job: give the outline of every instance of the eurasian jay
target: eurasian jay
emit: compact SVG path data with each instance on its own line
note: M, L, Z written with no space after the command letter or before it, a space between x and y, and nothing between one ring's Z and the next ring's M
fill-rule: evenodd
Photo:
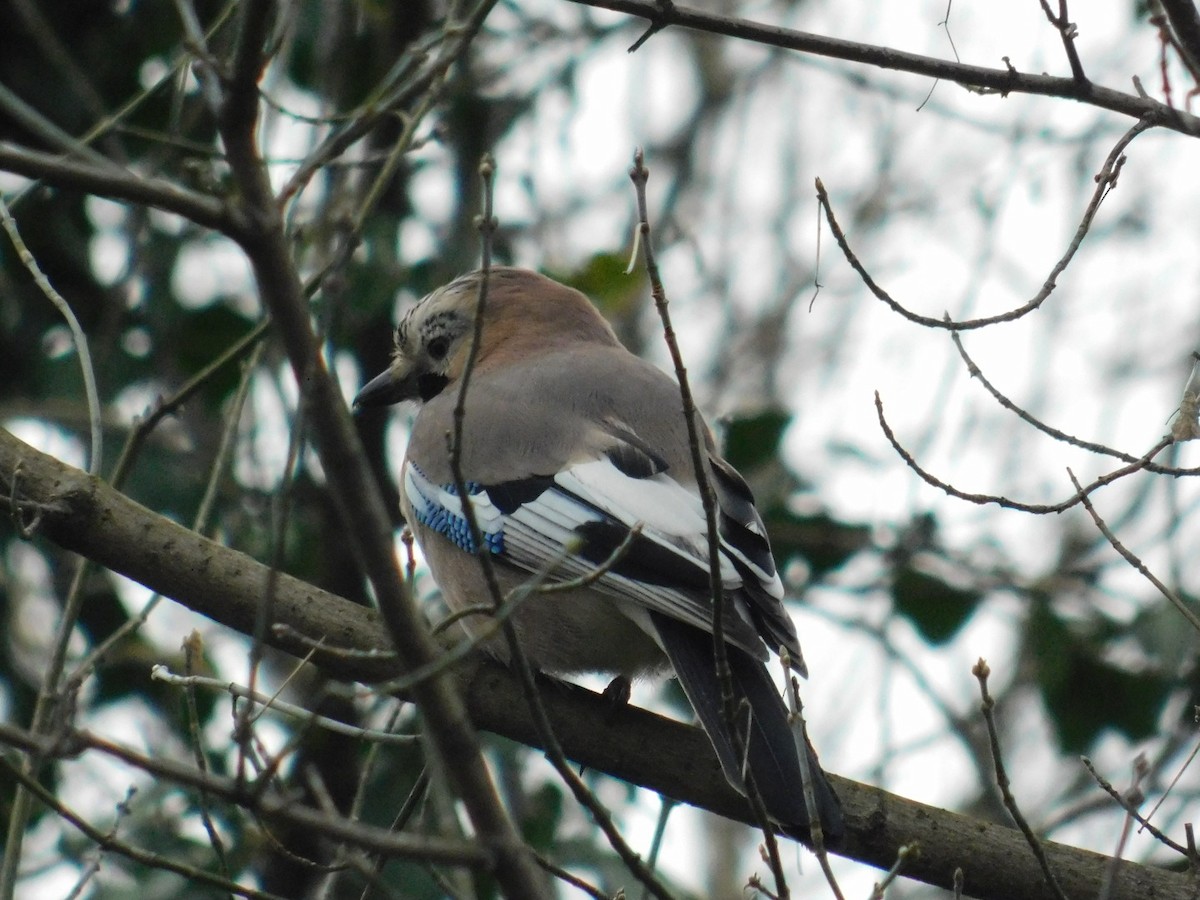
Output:
M743 760L771 816L798 837L809 832L797 746L782 698L766 667L768 652L786 648L796 672L807 674L764 527L745 480L716 452L710 431L697 415L718 515L728 664L740 721L749 721L749 742L742 757L729 736L715 664L707 529L678 386L668 375L627 351L586 296L539 274L511 267L489 270L482 333L466 399L460 461L468 497L505 594L535 576L561 581L597 571L638 526L625 552L589 587L528 596L512 616L521 646L533 667L548 673L615 672L630 678L672 667L733 785L744 792ZM435 290L407 313L396 330L393 363L357 393L356 409L419 400L402 473L401 506L450 609L491 602L452 472L447 441L472 339L481 275L476 271ZM836 841L844 832L841 807L809 744L805 746L817 809L825 838ZM509 655L502 634L483 647L502 659Z

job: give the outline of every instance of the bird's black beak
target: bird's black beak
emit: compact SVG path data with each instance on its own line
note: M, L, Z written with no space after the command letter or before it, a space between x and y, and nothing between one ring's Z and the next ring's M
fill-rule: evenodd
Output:
M417 393L409 378L397 379L392 370L388 369L373 378L364 385L354 398L353 407L356 412L365 408L391 405L416 397Z

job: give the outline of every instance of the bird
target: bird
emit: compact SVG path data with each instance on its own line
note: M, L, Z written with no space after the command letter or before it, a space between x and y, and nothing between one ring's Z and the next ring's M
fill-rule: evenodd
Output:
M753 495L741 475L721 457L703 417L693 413L718 524L724 643L738 722L749 721L748 736L734 740L716 667L707 519L679 386L668 374L627 350L586 295L529 269L494 267L465 274L428 294L404 315L396 328L391 365L364 385L353 400L356 411L408 401L418 402L400 475L401 510L450 609L492 603L463 503L473 509L479 536L505 595L536 578L544 583L583 580L561 591L533 593L516 606L512 619L523 653L535 669L550 675L606 673L629 679L673 671L711 742L728 782L744 794L748 769L769 816L791 835L811 840L799 753L786 707L766 664L782 648L797 674L807 675L794 624L783 604L784 590ZM846 830L840 803L806 737L802 743L824 841L836 844ZM454 474L449 447L462 380L469 377L457 454L461 479ZM508 662L508 643L494 634L482 649ZM485 288L481 328L470 369L481 287Z

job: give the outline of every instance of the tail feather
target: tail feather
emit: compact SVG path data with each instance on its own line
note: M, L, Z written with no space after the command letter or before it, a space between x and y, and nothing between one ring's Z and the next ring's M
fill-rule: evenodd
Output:
M784 703L764 664L743 650L726 645L735 705L741 708L743 699L749 704L750 734L744 760L770 816L792 833L807 841L809 833L809 817L804 797L802 776L795 742ZM711 635L695 627L651 611L650 616L682 686L711 741L729 782L744 794L743 759L736 753L722 709L720 686L714 665L714 645ZM845 829L841 806L810 744L805 743L817 812L825 839L832 843L842 839Z

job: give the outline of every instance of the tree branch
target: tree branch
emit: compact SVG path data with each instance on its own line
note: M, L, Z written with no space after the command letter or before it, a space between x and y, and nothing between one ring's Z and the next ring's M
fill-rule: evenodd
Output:
M844 40L707 12L676 4L658 3L653 0L569 0L582 5L608 9L647 19L658 30L672 25L847 61L953 81L965 87L1006 96L1013 93L1049 96L1075 100L1137 119L1149 117L1152 124L1192 136L1200 136L1200 118L1172 108L1151 98L1126 93L1069 78L1021 73L1012 68L996 69L947 61L879 46Z
M19 497L6 499L26 516L38 514L38 534L166 595L200 613L246 634L251 632L267 568L243 553L216 543L142 507L103 483L38 451L0 429L0 487L11 492L11 474L20 463ZM917 803L869 786L831 776L845 809L848 834L838 853L887 870L901 847L919 841L922 853L905 864L905 876L950 888L955 867L966 869L966 895L981 898L1048 898L1042 876L1021 835L1013 829ZM566 755L586 766L745 823L753 821L745 800L726 783L708 740L701 730L633 707L614 712L604 697L564 683L541 691L541 699ZM282 573L278 577L275 616L288 627L267 632L270 644L299 656L313 651L312 640L324 639L312 657L329 675L349 681L379 681L402 671L387 651L387 639L377 613ZM517 677L496 663L479 658L456 672L475 726L538 747L537 732ZM1045 841L1044 848L1068 896L1096 896L1108 857ZM1192 883L1186 874L1130 863L1123 865L1114 897L1172 900L1192 897ZM341 653L339 647L369 652Z
M453 839L436 836L399 833L326 814L285 797L230 777L214 774L162 756L147 756L87 731L68 731L62 735L39 736L5 723L0 723L0 743L40 754L48 758L67 758L92 749L165 781L204 791L255 812L269 821L277 821L317 831L330 837L387 857L418 859L436 863L463 865L491 870L495 861L488 849L474 841Z
M1135 138L1152 126L1144 119L1130 127L1115 144L1094 179L1096 186L1073 237L1066 250L1052 268L1039 291L1023 305L999 314L964 320L952 320L947 313L941 318L917 314L898 302L875 281L854 252L833 211L828 194L820 178L814 179L819 207L824 210L829 227L845 258L874 296L902 317L923 327L956 331L973 330L1018 320L1041 307L1057 286L1057 279L1067 270L1087 235L1102 202L1116 186L1126 159L1124 151Z
M115 166L103 166L19 147L7 142L0 142L0 169L33 179L43 179L59 189L70 189L175 213L201 226L212 229L235 238L242 230L240 221L221 199L184 188L173 182L158 178L138 176Z
M276 6L269 0L249 0L242 4L238 40L229 82L225 87L219 125L233 179L238 186L243 211L250 226L239 240L252 266L263 302L272 314L306 404L324 471L343 508L355 512L345 517L346 539L354 543L400 659L410 668L426 665L437 657L437 646L402 580L393 545L391 524L342 395L322 356L285 232L280 208L257 143L257 80L265 63L265 47ZM440 672L414 686L411 694L423 713L432 744L439 754L481 840L497 855L496 876L503 890L514 896L537 898L545 894L545 880L532 855L503 808L482 757L480 744L452 681ZM283 602L281 582L273 602Z

